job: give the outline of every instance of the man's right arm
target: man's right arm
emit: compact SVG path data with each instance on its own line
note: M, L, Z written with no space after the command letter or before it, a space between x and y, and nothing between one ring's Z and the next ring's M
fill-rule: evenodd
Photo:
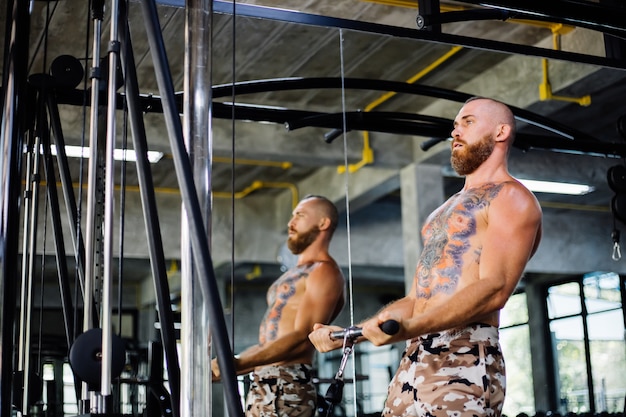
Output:
M415 284L413 284L411 291L408 295L391 303L384 307L374 316L356 325L358 327L367 328L375 327L379 329L382 324L388 320L395 320L399 322L403 319L407 319L411 317L413 313L415 302ZM338 349L343 346L343 340L334 340L330 337L332 332L339 331L344 329L338 326L329 326L318 323L315 323L313 332L309 333L309 338L317 350L322 353ZM356 342L367 340L365 337L359 337Z

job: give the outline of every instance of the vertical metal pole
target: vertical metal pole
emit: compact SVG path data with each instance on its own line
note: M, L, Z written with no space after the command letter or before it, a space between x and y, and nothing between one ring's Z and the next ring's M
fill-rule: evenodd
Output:
M65 149L65 139L63 133L58 106L55 97L51 94L47 94L47 108L56 148L56 160L63 192L66 211L69 227L71 231L71 237L77 265L76 269L78 274L80 289L84 292L84 252L85 254L84 242L78 230L78 214L76 199L72 184L72 179ZM73 340L76 332L72 331L71 339ZM49 149L52 145L50 142L47 147Z
M22 264L20 294L20 323L26 323L26 307L28 304L26 296L27 292L27 286L29 270L26 266L28 265L29 241L26 237L30 236L30 229L32 226L31 218L32 210L31 212L32 205L28 203L32 200L32 189L33 183L29 178L25 182L25 188L23 192L23 205L25 209L23 217L23 223ZM18 349L18 354L17 371L23 371L24 367L25 345L24 347L25 333L25 326L21 325L19 328ZM26 156L26 175L30 177L32 171L34 155L36 151L36 145L34 150L34 145L28 142Z
M230 417L244 417L241 404L232 356L232 350L229 344L222 305L219 295L203 216L193 180L193 174L188 153L184 146L183 131L180 120L180 110L176 107L172 79L168 64L154 0L141 0L146 27L163 107L163 112L170 141L177 176L183 201L185 214L189 224L189 239L195 255L193 259L197 274L196 281L199 285L211 321L213 340L219 365L222 372L226 401Z
M212 0L187 0L185 9L186 27L184 73L183 133L193 168L194 180L209 243L211 238L211 164L212 160L211 113L211 40ZM195 265L193 258L202 254L194 254L191 248L188 220L183 207L181 219L181 250L185 260L181 269L181 296L183 301L181 314L182 372L181 384L182 388L181 416L211 416L211 379L209 350L210 324L206 304L199 287L198 270L187 266Z
M74 316L66 255L60 211L59 200L56 185L57 183L50 148L50 139L44 136L42 141L44 169L46 181L46 189L49 203L53 234L57 269L57 275L59 283L59 292L65 327L65 331L67 346L71 348L74 337Z
M114 180L115 168L114 153L116 142L116 103L117 75L120 47L118 38L119 10L119 0L111 0L111 7L109 57L107 126L105 186L104 243L104 266L102 300L102 354L101 393L106 407L101 412L110 412L106 410L107 398L111 396L112 390L111 383L112 345L112 326L111 319L112 313L111 290L113 273L111 264L113 257L112 251L114 236L113 224L114 216Z
M83 332L92 328L92 320L94 307L92 298L95 275L95 250L94 246L96 231L96 200L98 169L98 143L100 72L100 46L104 5L102 0L97 0L92 5L92 14L94 29L94 37L92 47L91 92L90 123L90 142L88 172L87 203L87 211L85 233L85 276L83 300ZM79 413L86 413L90 411L88 386L83 382L82 387L82 398L79 404Z
M171 395L172 413L173 417L180 417L180 368L177 349L173 314L171 306L169 286L167 276L162 238L159 225L156 199L151 171L147 157L148 145L139 100L139 90L131 37L127 21L124 25L120 25L121 55L122 68L124 72L125 86L134 148L137 155L136 165L147 236L160 324L161 328L162 347L165 352L166 367ZM155 349L161 347L161 344L155 344ZM123 1L119 7L127 6ZM126 15L125 9L121 14Z
M36 132L32 170L30 181L32 182L30 206L30 222L29 235L23 238L28 240L28 264L21 266L28 271L26 275L26 285L23 285L24 294L22 294L22 302L26 304L22 308L22 319L20 326L22 361L19 365L23 371L22 414L29 415L28 404L28 398L30 374L30 351L32 308L33 282L36 252L38 212L39 199L40 171L40 134ZM44 116L40 113L38 119ZM40 124L41 120L37 122Z
M62 186L68 222L71 231L71 235L77 266L76 270L81 291L84 291L85 258L85 253L84 242L78 228L78 213L75 194L72 187L72 179L68 162L68 158L65 149L65 141L61 125L60 115L56 101L53 95L48 94L47 101L51 127L54 136L57 156L56 160ZM76 335L73 323L70 342L73 341ZM70 293L66 292L66 298L71 301ZM53 145L48 144L48 148ZM56 186L52 188L56 191ZM72 346L69 342L67 346Z
M0 403L0 416L7 416L11 414L12 398L12 390L14 327L16 304L16 291L15 284L18 273L17 266L19 239L19 194L21 187L21 156L23 140L20 135L19 119L26 95L27 62L29 47L29 24L28 3L24 1L9 0L2 6L7 8L7 22L4 37L4 64L2 80L3 94L0 133L0 327Z

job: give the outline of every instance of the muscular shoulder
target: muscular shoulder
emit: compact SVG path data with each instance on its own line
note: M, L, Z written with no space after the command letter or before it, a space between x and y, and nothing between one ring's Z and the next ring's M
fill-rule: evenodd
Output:
M510 235L511 239L518 238L532 242L530 257L534 254L540 242L542 233L542 213L540 205L533 193L523 185L517 181L513 180L502 184L501 190L498 195L493 201L488 211L487 224L499 234L505 236Z
M490 208L493 214L499 214L508 217L521 216L531 221L540 221L541 217L541 208L536 198L533 193L517 180L511 180L494 185L497 189L490 205Z
M313 281L326 282L327 284L334 285L343 284L345 280L342 272L340 268L334 260L330 259L331 260L326 260L318 261L313 264L311 269L309 273L309 281Z
M526 227L533 228L540 227L542 215L540 206L534 194L518 181L511 178L510 180L485 184L465 191L461 193L462 205L467 212L473 212L479 230L489 225L499 225L510 228L516 227Z

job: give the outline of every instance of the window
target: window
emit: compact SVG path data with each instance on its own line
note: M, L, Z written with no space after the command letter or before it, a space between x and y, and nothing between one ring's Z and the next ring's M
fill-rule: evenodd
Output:
M515 416L522 412L532 416L535 412L533 388L532 369L530 353L530 335L528 321L528 311L525 292L512 295L501 312L500 323L500 342L505 360L506 366L507 389L503 412L506 416Z
M583 278L583 289L587 318L587 322L595 408L598 411L618 412L624 410L624 399L626 392L626 384L624 376L626 372L626 350L624 344L624 329L619 288L619 277L615 274L594 274Z
M620 278L617 274L597 272L585 275L581 282L571 282L550 287L548 291L547 302L549 321L549 327L552 339L558 382L557 390L562 408L560 412L621 412L624 408L624 398L626 394L626 380L622 377L626 372L626 352L624 348L624 323L620 290Z

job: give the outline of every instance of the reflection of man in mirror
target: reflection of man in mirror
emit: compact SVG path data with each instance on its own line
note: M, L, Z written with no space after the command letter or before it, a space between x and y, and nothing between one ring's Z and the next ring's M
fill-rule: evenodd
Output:
M508 172L507 159L515 134L515 121L512 111L504 104L490 99L476 98L467 101L456 116L452 132L451 163L459 175L465 176L464 187L433 212L427 219L422 229L423 248L415 272L412 285L406 296L388 305L372 318L361 323L363 340L368 340L378 346L406 340L407 347L389 387L387 399L382 413L383 417L436 416L501 416L505 392L505 368L499 341L499 313L515 289L529 260L540 242L542 215L540 206L534 195ZM339 327L316 324L310 337L317 349L323 352L340 348L342 341L332 341L329 335ZM386 334L379 326L387 320L399 322L399 331L393 335Z
M259 342L235 356L234 363L237 374L252 372L252 381L246 402L245 412L248 417L314 416L317 396L311 372L315 349L307 337L315 323L329 323L337 317L345 302L345 281L340 268L329 253L329 245L338 221L338 214L335 205L324 197L311 195L304 198L294 210L288 225L288 248L299 257L296 265L287 271L272 284L267 293L268 306L259 329ZM212 362L213 381L220 379L219 365L215 358Z

